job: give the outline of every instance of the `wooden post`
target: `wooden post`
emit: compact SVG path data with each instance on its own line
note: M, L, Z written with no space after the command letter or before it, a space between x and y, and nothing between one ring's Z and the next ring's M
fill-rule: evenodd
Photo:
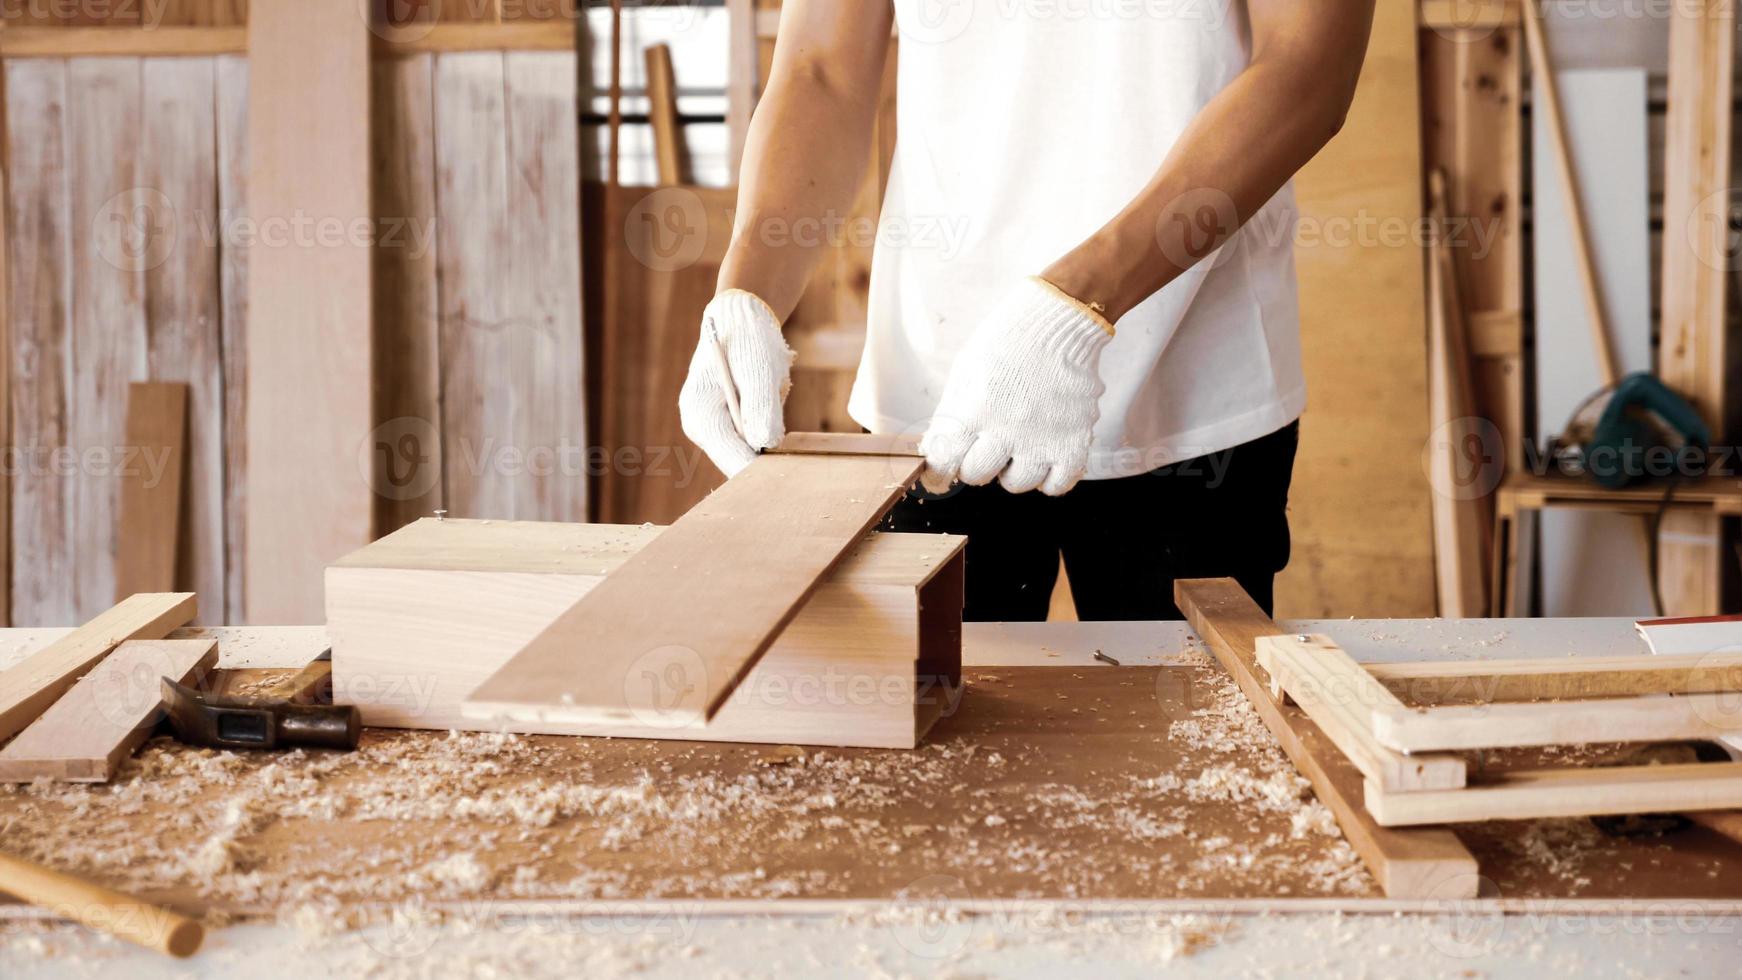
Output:
M1697 14L1678 4L1671 18L1666 131L1661 331L1658 368L1664 381L1693 402L1711 428L1714 439L1722 439L1727 397L1724 386L1729 179L1736 8L1729 0L1707 0ZM1703 615L1720 611L1721 524L1709 513L1672 510L1663 517L1658 547L1660 587L1666 615Z
M249 17L250 113L249 213L259 235L250 251L247 392L248 465L245 534L245 618L254 623L315 623L321 618L323 565L369 542L373 533L372 452L373 338L371 328L373 227L369 182L369 31L354 0L255 0Z

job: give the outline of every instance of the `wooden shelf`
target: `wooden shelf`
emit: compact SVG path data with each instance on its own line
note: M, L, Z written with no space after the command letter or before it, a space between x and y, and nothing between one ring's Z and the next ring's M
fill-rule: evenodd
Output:
M1535 510L1553 507L1569 507L1617 512L1650 513L1662 505L1666 484L1646 483L1619 490L1605 488L1588 479L1565 476L1545 476L1522 474L1509 477L1497 492L1497 510L1502 517L1512 517L1522 510ZM1716 514L1729 516L1742 515L1742 478L1722 476L1704 476L1675 483L1670 505L1679 508L1709 508Z

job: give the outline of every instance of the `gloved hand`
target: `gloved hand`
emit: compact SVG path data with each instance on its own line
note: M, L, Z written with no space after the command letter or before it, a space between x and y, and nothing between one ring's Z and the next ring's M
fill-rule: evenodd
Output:
M943 493L956 480L982 486L996 477L1011 493L1038 489L1049 495L1061 495L1073 487L1085 472L1093 427L1099 419L1098 400L1105 388L1099 376L1099 358L1114 330L1101 314L1037 277L1030 277L982 321L956 359L932 421L919 446L928 463L921 482L932 492Z
M768 304L750 292L731 288L718 294L704 310L700 335L678 403L683 432L730 478L754 461L757 450L775 448L784 436L783 403L790 388L790 367L795 355L783 338L780 322Z

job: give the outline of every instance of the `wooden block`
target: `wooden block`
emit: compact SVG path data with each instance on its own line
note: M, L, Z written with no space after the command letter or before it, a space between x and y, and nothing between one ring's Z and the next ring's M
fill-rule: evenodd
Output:
M41 778L75 782L106 782L149 736L161 708L161 679L166 677L186 684L212 667L217 659L216 639L131 640L121 644L0 752L0 782L25 782Z
M354 227L371 220L369 115L369 27L354 0L254 0L249 9L249 130L248 211L251 222L291 238L281 246L249 250L246 403L248 446L245 545L246 618L253 624L306 623L319 616L321 568L374 538L374 463L361 449L374 427L372 292L373 233L359 237ZM325 223L330 232L303 241L294 230L310 222ZM333 221L344 222L344 232L330 234Z
M122 472L120 522L117 532L116 583L117 601L137 592L161 592L174 588L182 508L182 480L188 387L181 383L134 383L129 386L126 445L134 454L134 464Z
M655 713L643 724L588 726L551 721L501 723L467 718L460 708L465 698L551 623L661 536L655 527L424 519L332 565L327 572L327 622L333 650L335 700L358 705L369 726L642 737L911 748L960 691L962 537L876 533L861 540L827 576L717 715L703 727L684 727ZM489 615L454 614L472 608L489 609Z
M138 639L160 640L173 630L188 623L196 613L196 596L192 593L150 593L131 596L0 674L0 740L5 740L25 729L89 670L123 641Z
M1406 710L1401 702L1328 637L1261 636L1256 643L1256 659L1366 778L1390 792L1457 788L1465 785L1466 765L1460 757L1433 754L1410 756L1380 743L1373 734L1373 717L1377 711Z
M1742 712L1736 696L1725 692L1682 695L1546 702L1385 709L1374 712L1373 731L1379 743L1404 753L1487 748L1719 738L1742 730Z
M1369 783L1366 789L1366 807L1381 827L1442 823L1733 809L1742 806L1742 763L1696 763L1608 768L1536 770L1503 774L1483 783L1458 790L1388 794Z
M1257 638L1284 633L1231 579L1176 580L1174 599L1197 633L1249 701L1290 760L1312 785L1317 798L1331 810L1340 828L1389 898L1475 898L1479 884L1475 859L1454 834L1444 830L1398 831L1381 827L1360 803L1362 776L1301 709L1282 704L1259 680L1255 651Z
M689 512L539 635L468 698L467 711L480 718L606 724L636 721L651 710L677 724L709 720L799 609L820 580L912 484L923 464L917 460L889 457L765 455ZM643 687L636 679L651 673L677 683Z
M1661 656L1425 662L1363 664L1367 672L1395 694L1416 706L1466 702L1520 702L1675 693L1679 694L1742 690L1742 654L1698 654Z

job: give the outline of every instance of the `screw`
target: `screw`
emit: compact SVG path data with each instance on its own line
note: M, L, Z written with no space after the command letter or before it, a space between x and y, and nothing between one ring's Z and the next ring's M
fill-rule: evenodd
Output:
M448 512L447 510L442 509L438 509L433 512L438 522L443 522Z

